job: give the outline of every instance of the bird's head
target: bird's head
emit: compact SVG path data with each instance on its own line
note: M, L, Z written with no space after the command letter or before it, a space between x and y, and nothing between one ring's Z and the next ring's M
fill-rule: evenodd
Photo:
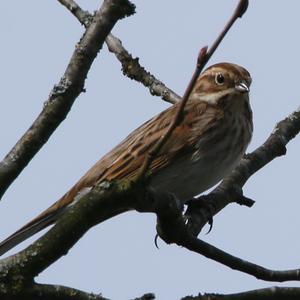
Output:
M235 98L248 101L249 97L248 96L250 89L251 81L251 77L248 71L244 68L238 65L230 63L226 63L222 62L211 66L204 71L199 77L191 94L192 98L196 100L197 99L204 101L210 104L218 104L219 101L225 98L230 99L235 99ZM234 96L232 97L225 97L227 96Z

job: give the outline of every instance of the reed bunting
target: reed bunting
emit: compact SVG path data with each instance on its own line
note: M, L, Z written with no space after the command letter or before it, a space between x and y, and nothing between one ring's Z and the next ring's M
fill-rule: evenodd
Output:
M247 70L240 66L229 63L219 63L208 68L200 75L185 107L183 120L175 129L170 137L152 162L149 168L149 186L156 191L168 192L173 194L184 203L186 201L216 184L237 165L244 153L251 139L253 127L252 120L252 113L249 102L249 89L251 82L251 77ZM137 176L147 154L156 144L160 137L164 135L173 119L180 103L177 103L151 119L135 130L118 145L102 158L59 200L0 244L0 255L4 253L27 238L46 227L56 222L59 216L94 186L96 182L119 180L123 179L132 180Z

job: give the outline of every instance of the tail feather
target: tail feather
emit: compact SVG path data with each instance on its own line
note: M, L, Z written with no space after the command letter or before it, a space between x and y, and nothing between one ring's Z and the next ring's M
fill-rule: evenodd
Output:
M28 238L32 236L43 229L54 223L57 218L57 214L50 214L41 218L37 218L27 224L18 230L0 243L0 256L2 255L14 247Z
M87 183L89 183L84 180L78 183L72 188L65 195L36 217L7 238L0 243L0 256L2 255L17 245L38 232L56 222L56 221L66 209L74 204L78 200L88 192L90 191L91 187L86 187Z

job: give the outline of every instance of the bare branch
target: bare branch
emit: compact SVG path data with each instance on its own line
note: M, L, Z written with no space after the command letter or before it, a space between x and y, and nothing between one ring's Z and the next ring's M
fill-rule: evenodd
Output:
M73 299L80 300L110 300L105 298L100 294L89 293L76 289L64 286L58 285L38 284L34 284L33 286L27 289L22 291L20 296L15 299L34 299L39 300L37 299L46 300L75 300ZM12 300L14 299L8 298Z
M134 300L151 300L155 299L155 295L152 293L146 293L148 294L144 294L143 296L133 299Z
M186 224L186 219L182 217L182 209L180 206L180 201L174 197L161 197L155 201L155 206L152 210L156 211L158 222L157 228L159 236L168 244L173 243L205 256L206 257L229 267L235 270L238 270L245 273L266 281L275 281L280 282L294 280L300 281L300 269L281 271L271 270L231 255L222 250L196 238L191 232ZM153 200L151 199L152 204L153 206Z
M183 246L192 251L203 255L218 262L231 268L253 276L257 278L265 281L276 282L282 282L295 280L298 281L300 280L300 269L297 269L280 271L268 269L258 265L239 258L235 256L229 254L199 239L195 238L185 238L185 241L176 244Z
M110 300L104 297L100 294L89 293L73 288L59 285L39 284L34 284L24 288L17 291L9 290L4 291L2 288L0 292L1 300L19 300L23 299L40 300L94 300ZM139 297L132 300L151 300L155 299L155 295L151 293L147 293L140 297Z
M93 18L93 17L88 11L84 11L75 1L71 0L57 0L68 9L79 21L83 26L88 27Z
M14 255L6 258L0 261L0 282L13 282L17 279L13 277L18 273L17 280L19 281L23 280L27 282L32 279L44 270L55 261L67 253L72 246L93 226L121 213L132 209L138 193L134 193L132 188L123 189L122 184L103 182L96 186L89 193L84 196L65 213L61 217L54 226L44 235L25 249Z
M296 300L300 299L300 288L296 287L271 287L267 288L238 293L232 294L207 294L195 296L188 296L181 299L182 300L254 300L252 299L259 300Z
M145 68L140 65L138 58L133 58L131 54L123 47L122 42L118 38L111 34L107 35L106 43L108 48L110 52L114 53L117 58L120 62L122 66L122 70L124 75L143 84L145 87L149 88L149 90L152 95L161 97L165 101L174 104L182 98L173 91L167 87L160 80L156 79L154 75L145 70ZM92 16L89 12L85 11L73 0L58 0L61 4L65 6L79 21L82 25L87 26L92 18Z
M105 39L117 21L125 17L134 13L134 7L128 0L105 0L101 8L95 15L92 22L77 45L66 70L58 85L55 85L48 99L44 104L43 110L28 130L7 155L0 164L0 198L9 186L22 171L34 156L47 141L51 135L59 125L65 118L79 94L83 91L86 77L91 65L102 46Z
M152 95L161 97L165 101L173 104L181 100L181 97L172 90L159 80L155 78L152 74L145 70L145 68L140 65L138 58L133 58L131 54L124 48L120 40L111 34L106 38L106 43L110 52L113 52L121 63L122 67L123 74L132 79L142 83L145 87L149 88L149 90Z
M249 2L248 0L240 0L232 16L228 22L225 26L223 30L210 48L208 52L206 57L206 61L202 62L204 63L204 66L211 57L219 45L222 41L225 36L230 29L238 18L242 18L242 17L247 10Z

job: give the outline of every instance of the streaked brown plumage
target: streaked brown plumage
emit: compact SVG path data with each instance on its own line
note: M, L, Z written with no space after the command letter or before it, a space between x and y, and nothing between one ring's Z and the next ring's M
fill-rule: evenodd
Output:
M251 78L247 70L235 64L222 63L211 66L201 74L185 107L183 122L176 127L169 139L152 162L149 169L151 176L149 184L155 189L159 191L171 192L184 202L214 185L233 169L244 153L250 141L252 134L252 113L250 108L248 95ZM66 208L71 206L97 182L105 180L109 181L121 179L134 179L143 164L146 154L156 143L159 138L165 133L173 119L179 104L179 102L159 114L142 125L134 131L118 145L101 159L59 200L0 244L0 255L6 252L17 244L56 221Z

